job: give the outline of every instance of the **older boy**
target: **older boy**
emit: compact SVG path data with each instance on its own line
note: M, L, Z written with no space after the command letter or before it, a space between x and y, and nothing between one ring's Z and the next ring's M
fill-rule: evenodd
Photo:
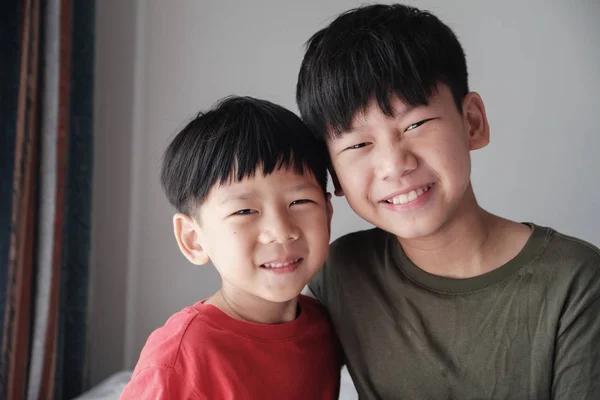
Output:
M600 252L593 245L531 223L518 223L493 215L478 206L470 180L470 152L488 145L489 129L482 97L468 89L467 70L464 52L454 33L433 14L400 4L367 6L345 12L309 40L297 87L297 101L304 121L327 142L337 195L344 195L354 212L378 228L348 235L333 243L325 267L308 286L330 313L345 352L348 367L361 398L468 399L600 399Z

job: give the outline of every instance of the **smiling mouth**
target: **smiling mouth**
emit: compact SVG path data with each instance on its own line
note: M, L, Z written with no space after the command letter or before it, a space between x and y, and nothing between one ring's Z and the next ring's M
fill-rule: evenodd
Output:
M297 258L292 260L284 262L278 263L280 262L274 263L266 263L261 265L261 267L269 269L277 269L292 266L294 266L300 263L303 259L304 258Z
M385 203L395 205L401 205L406 204L415 200L427 192L435 185L431 183L425 186L411 191L407 193L401 194L389 199L384 200Z

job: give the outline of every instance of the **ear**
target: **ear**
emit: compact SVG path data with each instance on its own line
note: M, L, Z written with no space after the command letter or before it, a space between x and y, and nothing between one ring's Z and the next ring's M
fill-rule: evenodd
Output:
M337 196L344 196L344 194L343 189L342 189L334 169L332 168L334 167L329 167L329 172L331 176L333 185L334 185L334 194Z
M173 227L176 240L180 250L187 259L192 263L198 265L206 264L210 259L209 255L205 251L200 242L201 232L199 225L188 215L181 213L176 213L173 218Z
M326 205L327 221L328 231L330 235L331 233L331 224L333 213L333 207L331 201L331 193L328 192L326 195Z
M490 140L490 131L484 104L482 99L478 93L474 92L470 92L463 100L463 117L465 126L467 130L470 150L476 150L487 146Z

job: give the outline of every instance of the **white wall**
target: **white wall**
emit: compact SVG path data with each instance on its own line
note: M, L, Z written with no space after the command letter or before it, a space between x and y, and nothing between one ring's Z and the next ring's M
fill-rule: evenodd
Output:
M171 230L172 210L161 191L158 176L161 154L174 133L195 113L212 105L216 99L229 94L246 94L270 99L296 111L293 91L305 41L336 14L363 2L346 0L261 1L138 1L135 16L139 25L118 34L107 28L122 7L129 13L127 2L98 2L99 12L99 43L114 41L115 53L125 58L110 58L101 45L98 64L103 69L118 68L110 63L123 62L123 74L99 74L96 95L108 103L96 113L98 144L106 134L125 146L100 147L97 168L103 190L96 193L96 224L96 264L94 312L104 310L94 338L115 318L123 337L98 342L91 366L114 365L117 348L123 344L123 365L131 369L149 333L175 311L215 292L219 278L210 266L199 268L189 265L178 251ZM427 0L410 2L434 12L455 30L467 51L471 88L483 94L493 134L490 146L473 154L473 184L480 203L491 211L513 219L541 223L600 245L600 189L596 186L600 165L596 150L600 148L598 97L600 90L600 47L597 43L600 5L596 0L565 1L551 6L547 1L468 1ZM357 218L342 199L335 200L333 238L368 225ZM132 152L122 177L107 156L112 152L119 153L128 149ZM124 305L121 280L129 277ZM121 53L129 48L135 32L135 51L127 55ZM103 377L104 369L95 376Z

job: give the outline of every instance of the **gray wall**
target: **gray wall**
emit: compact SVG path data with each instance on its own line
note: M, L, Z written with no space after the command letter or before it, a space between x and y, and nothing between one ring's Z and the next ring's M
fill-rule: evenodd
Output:
M94 120L95 135L93 212L92 221L92 266L90 288L92 296L90 304L90 331L89 336L91 379L94 384L122 367L124 360L127 293L127 276L129 269L129 237L130 233L129 212L133 195L131 183L132 167L132 153L134 94L137 7L136 3L119 0L103 0L97 2L96 19L95 111Z
M211 106L216 99L232 93L265 97L295 110L294 87L305 41L336 14L363 2L351 1L185 1L169 2L158 0L123 2L113 0L98 2L97 112L96 116L97 144L93 291L91 344L92 375L94 382L123 367L132 368L149 333L164 322L170 314L216 291L219 278L210 266L195 268L179 254L171 229L172 210L165 199L157 180L161 154L173 134L199 110ZM598 44L600 5L596 0L551 2L543 1L472 1L424 0L411 3L434 12L455 30L466 49L472 90L478 91L485 101L492 131L491 145L473 154L473 185L481 204L491 211L513 219L544 224L600 245L600 190L596 185L600 167L597 151L600 147L598 95L600 91L600 48ZM335 199L333 238L368 225L353 214L343 199Z

